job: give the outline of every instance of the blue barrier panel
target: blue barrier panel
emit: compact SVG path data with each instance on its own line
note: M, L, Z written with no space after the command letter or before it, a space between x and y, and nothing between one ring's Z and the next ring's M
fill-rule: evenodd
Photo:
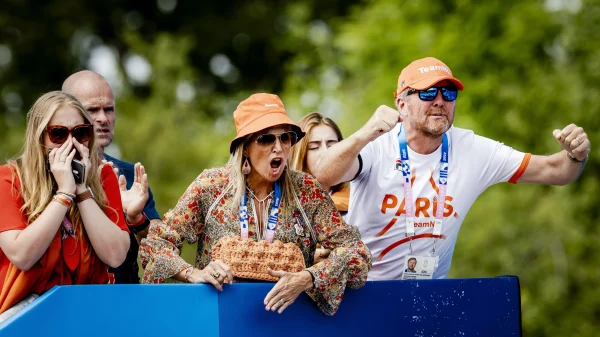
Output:
M300 336L317 335L336 336L521 336L519 284L515 276L482 279L458 279L415 281L390 281L370 282L359 290L347 290L339 310L333 318L323 315L309 297L303 294L281 315L266 311L262 301L273 285L268 283L238 283L226 286L220 294L210 286L202 284L198 285L169 284L165 285L129 285L56 287L0 326L0 335L13 336L153 336L176 335L219 336ZM141 320L127 319L133 316Z

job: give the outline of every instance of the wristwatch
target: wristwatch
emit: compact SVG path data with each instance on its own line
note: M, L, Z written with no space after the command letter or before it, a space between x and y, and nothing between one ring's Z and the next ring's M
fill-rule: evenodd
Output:
M92 191L90 187L88 185L86 191L79 194L74 198L74 202L76 203L80 203L90 198L93 198L94 196Z

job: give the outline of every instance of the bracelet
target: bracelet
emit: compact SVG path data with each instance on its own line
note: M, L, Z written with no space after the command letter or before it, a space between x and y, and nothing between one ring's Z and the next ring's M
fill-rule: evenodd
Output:
M72 203L74 199L74 197L73 197L69 194L58 191L57 193L56 191L56 195L60 195L62 197L67 199Z
M579 164L585 161L586 161L588 156L586 156L583 160L579 160L571 155L569 152L565 152L567 153L567 157L571 160L571 162Z
M191 275L193 272L194 268L195 267L191 266L184 270L184 280L189 283L195 283L188 280L188 279Z
M147 219L147 218L143 212L142 211L142 215L141 219L134 223L129 223L127 219L127 215L125 218L126 222L127 222L128 226L132 227L136 227L144 223Z
M59 190L55 193L60 194L62 194L66 196L70 197L71 201L72 200L77 196L75 194L66 192Z
M72 205L72 201L68 199L64 196L57 194L51 199L63 205L69 209Z

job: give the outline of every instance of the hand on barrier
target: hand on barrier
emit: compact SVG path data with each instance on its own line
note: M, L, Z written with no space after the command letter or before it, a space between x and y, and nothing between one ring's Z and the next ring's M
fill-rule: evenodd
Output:
M217 290L222 291L223 289L222 284L227 283L232 284L234 275L232 269L228 265L223 262L219 260L215 260L210 262L203 270L194 269L190 276L186 277L186 281L193 283L209 283L213 285Z
M296 273L290 273L282 271L278 271L268 270L269 274L276 277L279 277L279 280L267 295L263 301L267 311L276 311L280 314L289 306L293 303L300 293L313 287L313 281L312 276L309 271L304 270Z

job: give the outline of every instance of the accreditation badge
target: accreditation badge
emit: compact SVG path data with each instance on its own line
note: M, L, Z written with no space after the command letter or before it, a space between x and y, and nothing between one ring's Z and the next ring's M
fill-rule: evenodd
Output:
M405 259L404 268L402 276L402 280L415 280L432 279L436 266L436 257L434 256L406 255Z

